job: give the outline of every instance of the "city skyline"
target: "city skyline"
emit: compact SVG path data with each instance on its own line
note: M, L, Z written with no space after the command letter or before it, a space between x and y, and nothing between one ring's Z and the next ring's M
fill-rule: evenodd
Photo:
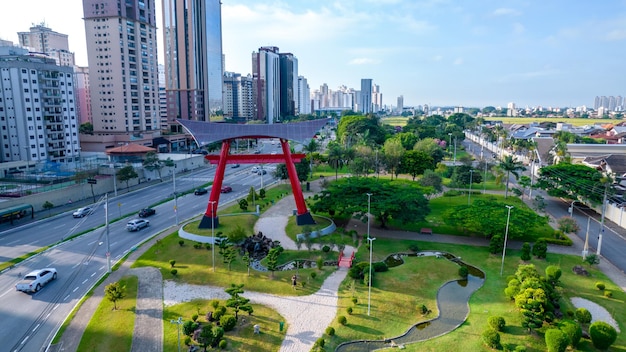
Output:
M574 3L559 0L554 2L510 1L504 5L495 1L478 1L467 4L456 1L352 0L339 3L330 1L262 2L247 0L222 0L223 51L225 56L225 70L246 75L252 73L250 54L263 46L275 46L298 57L300 75L307 77L312 92L325 83L333 90L342 84L359 90L361 78L371 78L383 94L383 105L395 105L399 95L404 96L404 105L501 106L513 101L517 106L593 106L595 96L626 95L616 75L621 69L621 58L626 50L626 2ZM44 21L50 29L69 36L70 51L75 52L77 65L87 66L85 32L81 0L69 0L70 6L62 6L46 0L27 0L5 4L0 19L0 38L18 43L17 32L27 31L34 24ZM158 0L157 15L159 61L163 62L161 4Z

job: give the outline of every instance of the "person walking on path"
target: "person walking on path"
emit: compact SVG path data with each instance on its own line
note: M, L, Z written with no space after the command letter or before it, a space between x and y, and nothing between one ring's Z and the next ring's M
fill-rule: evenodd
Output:
M292 287L295 291L297 288L297 276L294 274L291 279L292 283Z

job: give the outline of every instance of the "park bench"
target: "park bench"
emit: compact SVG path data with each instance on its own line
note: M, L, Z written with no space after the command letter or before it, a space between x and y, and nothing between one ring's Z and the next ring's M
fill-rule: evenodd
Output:
M420 234L427 234L432 235L433 233L431 228L421 228L420 230Z

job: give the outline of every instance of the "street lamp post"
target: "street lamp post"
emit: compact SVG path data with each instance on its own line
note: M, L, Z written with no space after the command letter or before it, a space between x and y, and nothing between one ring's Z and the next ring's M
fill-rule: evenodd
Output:
M472 169L470 169L470 180L468 196L468 207L470 204L472 188L473 178L473 174L474 170Z
M454 148L453 161L453 165L456 166L456 159L457 143L457 139L455 135L454 142Z
M514 206L507 205L506 206L508 209L507 221L506 226L504 244L502 258L501 269L501 273L500 271L501 277L503 274L503 270L505 255L506 251L506 247L508 236L509 223L511 210L513 207Z
M113 180L114 192L114 196L117 197L117 192L116 177L117 177L115 169L115 165L113 164L111 164L111 168L113 169Z
M178 225L179 224L178 213L177 196L176 187L176 180L175 176L176 170L176 165L174 165L174 169L172 170L173 180L173 191L175 199L175 204L174 208L176 225Z
M370 316L371 300L371 296L372 276L372 261L373 241L377 239L375 238L368 237L370 253L369 263L370 262L369 268L368 291L368 306L367 315Z
M484 167L484 171L483 188L483 194L487 193L486 192L486 185L487 173L487 169L488 163L486 158L484 159L483 160L485 164Z
M215 211L214 204L217 202L213 201L208 201L211 206L211 216L212 214L211 222L211 226L212 242L213 242L211 247L212 251L212 269L214 273L215 271L215 246L216 244L214 232L214 227Z
M370 236L370 211L371 195L372 195L371 193L367 193L368 198L368 202L367 221L367 237L369 240Z
M450 150L452 147L452 133L448 133L449 139L448 148L446 149Z
M170 320L170 323L176 324L177 325L178 341L178 352L182 351L181 350L180 339L180 330L182 323L183 325L182 317L180 317L176 320Z
M587 227L586 232L585 241L582 253L582 257L584 261L585 260L587 255L588 255L588 247L589 249L588 243L589 235L590 221L591 217L588 217Z

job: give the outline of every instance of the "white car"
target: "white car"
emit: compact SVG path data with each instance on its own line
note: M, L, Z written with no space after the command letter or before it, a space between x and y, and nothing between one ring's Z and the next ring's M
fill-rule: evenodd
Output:
M133 219L128 222L126 227L128 231L137 231L141 229L149 226L149 221L145 219Z
M92 212L92 208L90 207L85 207L77 209L73 214L72 214L74 218L81 218L88 215Z
M26 274L22 280L16 284L16 290L24 292L30 292L34 293L38 291L49 282L57 278L57 270L54 268L43 268L45 269L36 270Z

